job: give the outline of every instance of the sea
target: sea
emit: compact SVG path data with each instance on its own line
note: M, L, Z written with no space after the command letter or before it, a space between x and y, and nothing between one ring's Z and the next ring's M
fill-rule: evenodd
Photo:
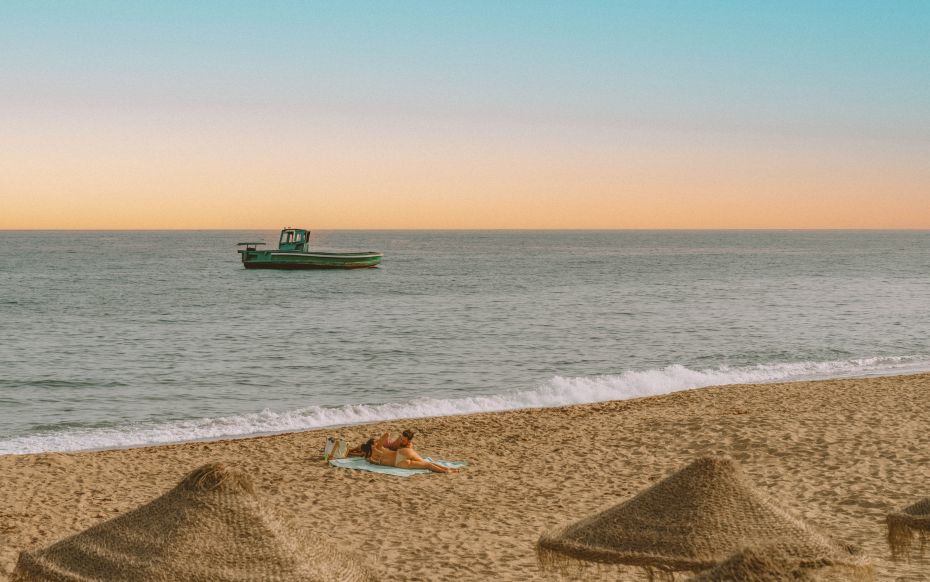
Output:
M107 449L295 431L383 420L556 406L643 397L712 385L904 374L930 370L930 231L313 231L310 240L313 249L378 250L385 254L380 268L342 271L244 270L235 243L260 239L275 245L278 231L4 231L0 233L0 454Z

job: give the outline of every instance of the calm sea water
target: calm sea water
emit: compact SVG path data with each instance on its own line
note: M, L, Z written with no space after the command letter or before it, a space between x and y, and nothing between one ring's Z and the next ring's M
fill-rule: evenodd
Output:
M278 232L0 232L0 453L103 448L300 429L371 420L621 399L712 384L930 371L930 232L622 231L618 232L384 231L313 232L312 247L385 251L381 268L352 271L258 271L242 269L234 243L259 238L274 243Z

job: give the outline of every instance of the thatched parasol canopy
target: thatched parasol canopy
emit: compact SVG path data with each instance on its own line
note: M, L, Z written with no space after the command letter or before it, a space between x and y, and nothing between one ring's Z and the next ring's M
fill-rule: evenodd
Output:
M21 552L13 580L25 582L162 581L312 581L371 580L370 573L324 541L307 539L287 528L256 494L251 479L243 472L220 463L212 463L194 470L169 492L140 507L41 549Z
M697 571L715 566L746 546L768 545L786 554L799 551L812 556L828 556L836 560L859 563L852 549L836 542L789 513L753 486L734 460L723 457L707 457L699 459L628 500L559 530L545 534L538 540L537 553L543 565L563 566L578 561L631 565L659 571Z
M872 571L864 563L852 565L843 561L837 562L835 557L806 555L807 548L803 547L793 548L789 554L784 553L786 548L773 546L760 546L739 551L723 562L687 580L690 582L731 582L735 581L750 582L848 582L852 580L872 580Z
M892 553L893 560L909 556L913 546L914 537L919 539L918 551L921 555L924 550L927 535L930 530L930 496L906 507L899 511L886 515L886 521L888 528L888 540Z

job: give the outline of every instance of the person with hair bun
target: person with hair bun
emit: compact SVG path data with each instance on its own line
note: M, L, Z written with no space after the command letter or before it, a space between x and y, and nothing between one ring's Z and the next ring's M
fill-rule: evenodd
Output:
M404 448L413 448L412 441L415 435L414 431L408 429L403 431L399 437L393 439L390 437L390 433L384 433L376 442L382 447L389 450L394 451Z

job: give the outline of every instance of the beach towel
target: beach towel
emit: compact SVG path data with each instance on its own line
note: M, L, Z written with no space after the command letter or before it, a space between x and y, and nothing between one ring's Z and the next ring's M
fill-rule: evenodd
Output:
M365 459L361 457L349 457L351 458L336 459L330 460L330 464L336 467L381 473L402 477L408 477L419 474L431 473L430 469L408 469L377 465L370 463ZM466 466L466 461L456 461L436 460L429 457L424 457L424 460L440 465L451 468L461 468Z

